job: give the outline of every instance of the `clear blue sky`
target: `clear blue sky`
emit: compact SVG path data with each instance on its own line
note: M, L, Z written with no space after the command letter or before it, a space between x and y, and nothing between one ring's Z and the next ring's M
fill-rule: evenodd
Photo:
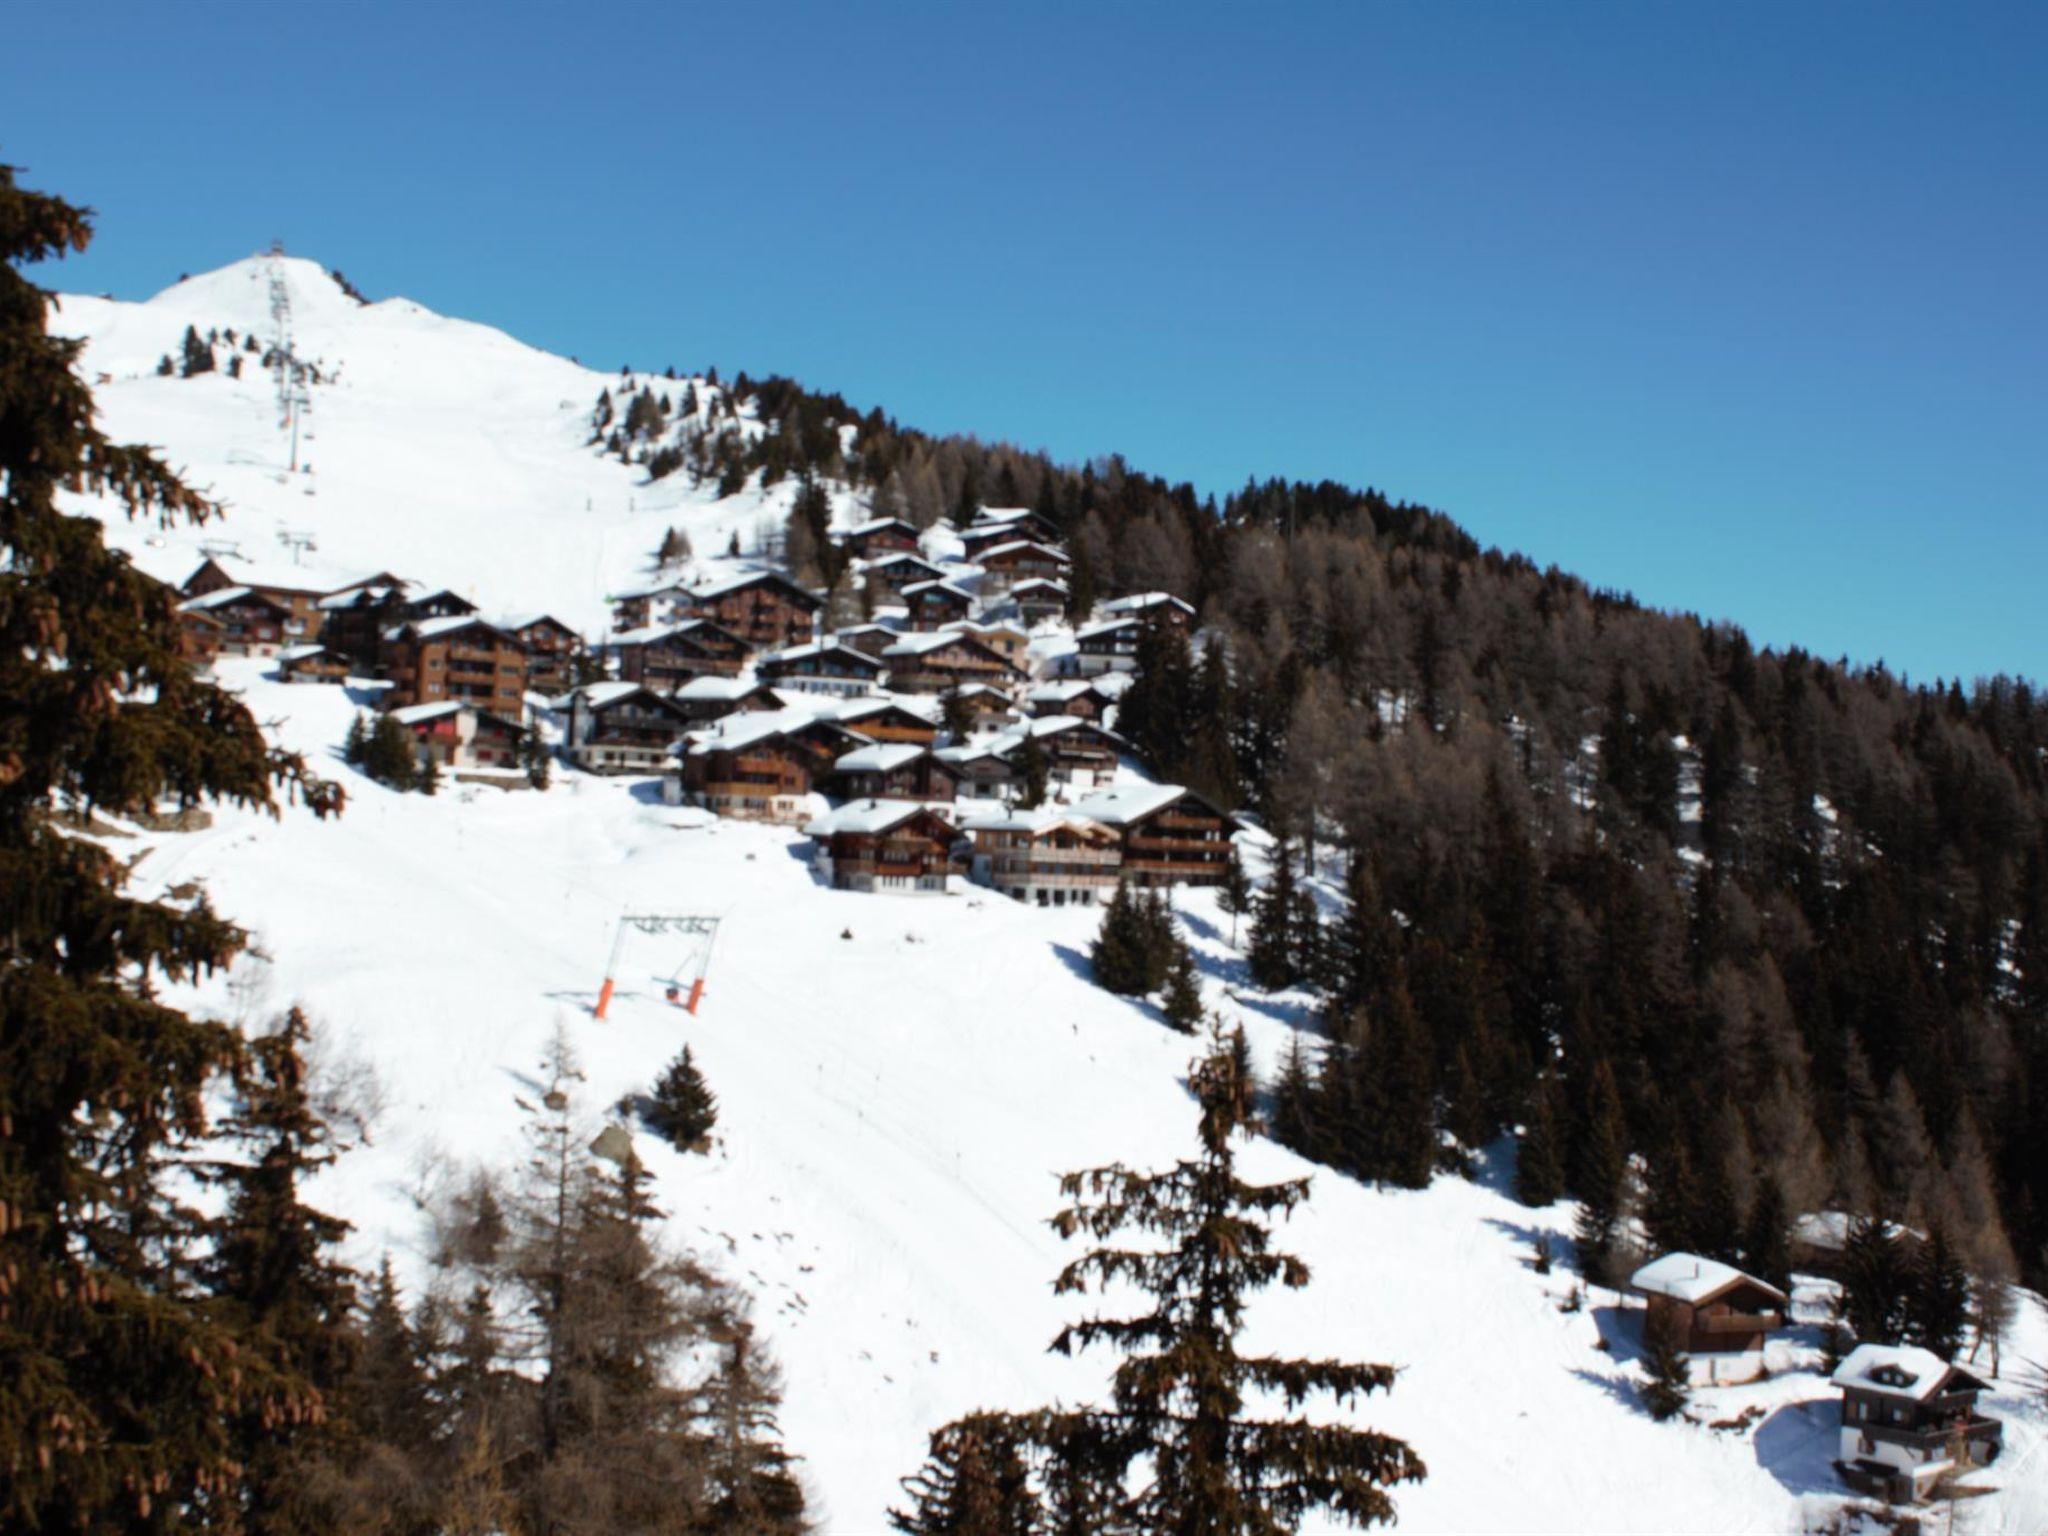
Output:
M101 211L100 240L58 285L135 297L281 238L367 289L489 322L589 363L782 371L927 428L972 430L1076 459L1103 451L1215 491L1267 474L1367 483L1446 509L1479 536L1661 604L1740 620L1760 638L1946 676L2048 668L2048 6L1813 4L869 5L138 4L32 0L9 9L0 56L0 158Z

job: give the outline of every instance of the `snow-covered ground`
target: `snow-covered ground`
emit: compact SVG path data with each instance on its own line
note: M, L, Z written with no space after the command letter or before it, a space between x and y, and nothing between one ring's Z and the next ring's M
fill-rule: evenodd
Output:
M316 1019L326 1071L352 1081L370 1130L312 1193L356 1224L351 1254L367 1266L389 1251L410 1283L425 1281L429 1245L419 1199L514 1151L522 1095L553 1031L564 1026L584 1062L591 1127L690 1042L722 1104L711 1155L683 1156L640 1136L671 1234L747 1285L788 1377L784 1423L828 1531L875 1531L933 1427L966 1410L1099 1397L1108 1361L1051 1356L1045 1345L1075 1310L1049 1284L1071 1252L1048 1228L1060 1171L1109 1160L1158 1166L1192 1147L1186 1041L1087 980L1088 912L1029 909L980 890L924 899L835 893L813 880L798 835L666 806L653 782L561 775L546 793L451 786L434 798L391 793L350 773L335 755L356 701L342 686L280 685L261 661L220 667L280 738L350 786L340 822L222 812L208 830L146 836L134 878L145 895L196 882L253 933L259 951L188 999L255 1024L297 1001ZM254 261L186 282L144 306L68 299L59 328L94 336L84 366L115 434L156 443L232 508L203 535L119 524L114 537L152 571L181 580L210 536L275 562L279 527L312 532L322 566L390 569L471 594L488 610L543 609L600 632L606 592L636 583L663 528L676 523L705 551L764 515L755 492L721 503L677 477L654 488L584 446L600 375L398 300L359 308L311 263L286 263L299 350L337 380L312 387L313 475L288 476L268 377L154 378L188 323L269 334L268 262ZM1835 1395L1812 1370L1812 1338L1795 1329L1769 1382L1699 1393L1696 1424L1653 1424L1630 1387L1637 1312L1596 1291L1585 1312L1559 1310L1572 1278L1527 1265L1538 1232L1562 1252L1570 1211L1529 1212L1506 1197L1499 1165L1421 1192L1376 1192L1324 1171L1284 1238L1315 1270L1306 1291L1268 1297L1253 1310L1249 1346L1401 1364L1399 1386L1356 1412L1413 1443L1431 1476L1398 1496L1404 1528L1417 1531L1788 1531L1813 1526L1842 1502L1831 1471ZM1991 1409L2007 1419L2007 1451L1957 1529L2048 1530L2048 1421L2025 1398L2026 1361L2048 1361L2048 1312L2028 1299ZM608 1022L590 1011L621 912L717 913L723 920L702 1012L692 1018L661 998L684 951L652 940L628 951ZM1242 1022L1268 1071L1300 1022L1298 1007L1249 993L1212 894L1176 897L1218 1011ZM1315 1170L1263 1141L1244 1152L1248 1176L1273 1179Z

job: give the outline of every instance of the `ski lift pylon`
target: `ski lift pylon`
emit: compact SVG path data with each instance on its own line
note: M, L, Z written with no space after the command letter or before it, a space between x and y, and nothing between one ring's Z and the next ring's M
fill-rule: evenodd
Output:
M653 935L678 934L700 939L665 985L666 999L694 1015L703 997L711 952L720 922L719 917L693 914L625 914L619 919L610 956L593 1014L597 1020L605 1020L628 935L635 932Z

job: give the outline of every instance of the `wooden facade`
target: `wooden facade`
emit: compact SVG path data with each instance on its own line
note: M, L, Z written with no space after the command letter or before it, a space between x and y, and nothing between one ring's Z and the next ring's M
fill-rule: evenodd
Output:
M455 699L515 722L523 721L526 668L525 652L513 636L480 618L452 617L407 623L385 633L382 644L384 669L393 685L385 701L388 708Z
M349 658L325 646L316 644L284 648L278 654L278 668L280 680L289 683L343 683L350 674Z
M861 747L837 759L830 780L834 793L850 799L909 800L950 804L957 797L961 778L959 771L930 748L908 743L892 743Z
M867 694L881 686L887 670L879 658L849 645L828 641L815 641L761 658L756 665L756 674L767 681L804 691L849 697Z
M390 712L412 738L418 763L459 771L469 769L514 770L521 766L522 749L526 734L523 728L496 715L465 704L445 702L404 707Z
M609 648L617 660L619 678L663 692L672 692L697 676L735 677L742 671L751 652L747 641L724 625L704 619L685 619L672 624L652 626L615 636Z
M935 634L905 637L884 651L883 658L890 668L892 687L899 692L938 693L980 682L1004 690L1019 680L1019 672L979 639L953 631L942 631Z
M1146 628L1145 621L1134 617L1109 620L1082 628L1076 635L1077 648L1071 663L1073 671L1082 676L1093 676L1112 671L1129 671L1134 668L1138 646Z
M842 709L838 716L839 721L878 743L906 743L929 747L935 742L938 731L936 723L893 701L875 700Z
M955 866L953 849L959 837L951 822L930 807L916 805L855 804L813 824L808 829L815 840L814 860L821 874L835 889L896 894L943 894Z
M577 689L568 699L567 745L570 762L586 771L603 774L663 772L690 722L684 712L671 698L632 682L608 682Z
M1068 715L1032 719L998 745L1003 755L1019 770L1026 738L1036 740L1052 783L1086 789L1112 782L1125 744L1118 736L1089 721Z
M821 598L779 573L762 572L683 592L678 599L679 612L715 622L758 650L782 649L798 645L812 638L816 617L824 605Z
M179 605L182 615L203 615L188 627L191 643L200 645L202 632L212 635L215 655L272 656L285 646L301 643L303 626L283 602L247 587L214 588Z
M914 524L899 518L871 519L847 531L839 537L840 546L855 558L872 559L890 553L916 553L920 547L919 532Z
M1113 893L1121 875L1122 847L1117 832L1087 818L1048 811L1015 811L996 816L971 820L965 825L972 842L971 874L975 880L1017 900L1043 906L1092 905Z
M587 649L583 637L576 631L550 615L542 614L509 621L504 627L521 643L527 658L527 686L529 690L551 695L567 692L577 681L581 663Z
M1840 1362L1831 1379L1843 1390L1837 1471L1852 1489L1902 1504L1927 1499L1948 1476L1995 1461L2002 1450L2003 1425L1976 1407L1985 1382L1925 1349L1862 1343Z
M902 597L906 607L908 628L916 632L930 632L969 617L973 611L974 601L971 594L947 581L939 580L913 584L902 589Z
M1035 541L1019 540L982 549L975 558L985 573L985 583L990 590L1004 590L1025 579L1063 581L1068 569L1068 558L1056 548Z
M874 562L863 571L862 580L868 585L899 596L910 586L944 579L945 573L941 567L914 554L903 553L885 557Z
M1075 812L1115 828L1122 842L1124 876L1136 885L1149 887L1176 884L1214 885L1221 882L1230 856L1232 825L1226 812L1191 789L1170 785L1130 785L1101 790L1076 802Z

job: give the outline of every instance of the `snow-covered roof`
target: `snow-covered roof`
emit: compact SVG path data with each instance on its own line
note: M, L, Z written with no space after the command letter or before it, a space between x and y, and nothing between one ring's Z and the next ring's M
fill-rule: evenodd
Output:
M1053 594L1063 598L1069 595L1069 588L1066 583L1053 578L1039 577L1032 577L1014 584L1010 590L1012 598L1032 593L1042 589L1049 594Z
M943 630L934 632L905 634L882 652L884 657L921 655L947 645L975 638L953 630Z
M936 579L909 584L902 589L903 596L908 598L939 589L970 603L973 599L972 594L948 580Z
M871 799L851 802L807 823L803 829L808 836L825 837L838 832L875 834L889 831L907 821L931 811L931 807L920 802Z
M512 633L544 623L551 623L572 634L576 634L575 627L549 613L528 611L499 617L491 621L500 628Z
M429 639L470 627L480 627L500 633L495 626L473 614L464 614L411 621L408 626L420 639Z
M1936 1393L1953 1369L1952 1365L1924 1347L1861 1343L1843 1359L1831 1377L1835 1385L1869 1390L1921 1401Z
M844 537L858 537L892 528L904 529L915 535L917 531L915 525L902 518L883 517L870 519L842 531Z
M863 772L867 771L886 772L912 761L925 753L928 749L915 743L881 743L856 749L839 758L834 766L839 771Z
M846 721L856 721L881 712L896 710L910 715L928 724L932 723L925 709L916 708L911 701L897 697L868 697L843 701L837 712L837 718ZM970 689L961 689L963 695L969 694Z
M1032 702L1065 703L1091 693L1103 696L1093 680L1064 680L1044 683L1032 689L1026 697Z
M816 596L780 572L770 571L754 571L686 589L683 595L693 599L715 599L764 583L771 583L800 595L815 605L820 601Z
M1682 1302L1698 1303L1739 1282L1744 1282L1775 1295L1782 1304L1786 1299L1782 1291L1723 1262L1687 1252L1673 1252L1662 1255L1638 1268L1631 1277L1631 1287L1647 1294L1663 1295Z
M183 611L206 612L218 607L231 606L236 603L254 597L263 602L277 607L274 600L263 596L247 586L234 586L219 589L201 596L185 600L178 605Z
M210 557L209 562L241 586L325 595L367 585L385 572L345 573L318 567L254 562L227 555Z
M1068 563L1066 556L1060 551L1035 540L1018 540L1001 544L981 552L977 558L985 563L1003 555L1026 551L1035 551L1051 557L1063 564Z
M316 643L283 647L276 652L276 659L281 662L292 662L306 660L324 653L325 647Z
M770 696L779 698L767 684L712 674L707 674L691 678L674 692L675 698L697 702L732 700L746 697L757 691L768 692Z
M596 708L604 707L643 690L638 682L613 680L587 684L575 690L567 697L571 699L581 697L587 705Z
M774 652L759 658L757 665L794 662L808 658L839 657L845 664L863 672L873 672L881 670L881 663L873 656L851 646L829 639L815 640Z
M411 725L447 716L474 707L463 701L452 700L421 703L394 709L388 712L391 718L404 725Z
M1182 785L1129 783L1094 792L1078 801L1074 808L1077 813L1111 826L1120 826L1141 820L1167 808L1189 793Z
M366 596L374 603L380 602L394 591L407 592L411 591L411 584L401 584L398 588L376 585L353 587L329 594L321 599L317 606L324 611L337 610L353 606Z
M1103 636L1118 632L1139 628L1142 622L1134 618L1121 618L1091 624L1076 631L1076 640L1080 641Z
M975 520L976 525L1007 525L1030 518L1035 515L1032 509L1027 507L1006 507L998 508L984 507L979 512Z
M809 709L793 706L777 710L728 716L711 731L693 736L690 750L695 753L723 750L737 750L814 725L822 725L864 742L868 739L856 730Z
M609 643L613 646L632 646L654 644L666 639L703 630L716 630L720 627L708 619L691 618L665 623L653 623L613 634Z
M1146 612L1158 607L1167 606L1179 609L1192 617L1195 612L1191 604L1171 594L1158 591L1151 591L1118 598L1103 602L1100 606L1100 611L1106 614L1133 614Z
M1061 826L1070 826L1080 830L1106 830L1102 823L1069 809L1043 806L1030 810L1014 807L972 816L963 823L963 830L1022 831L1037 836Z

